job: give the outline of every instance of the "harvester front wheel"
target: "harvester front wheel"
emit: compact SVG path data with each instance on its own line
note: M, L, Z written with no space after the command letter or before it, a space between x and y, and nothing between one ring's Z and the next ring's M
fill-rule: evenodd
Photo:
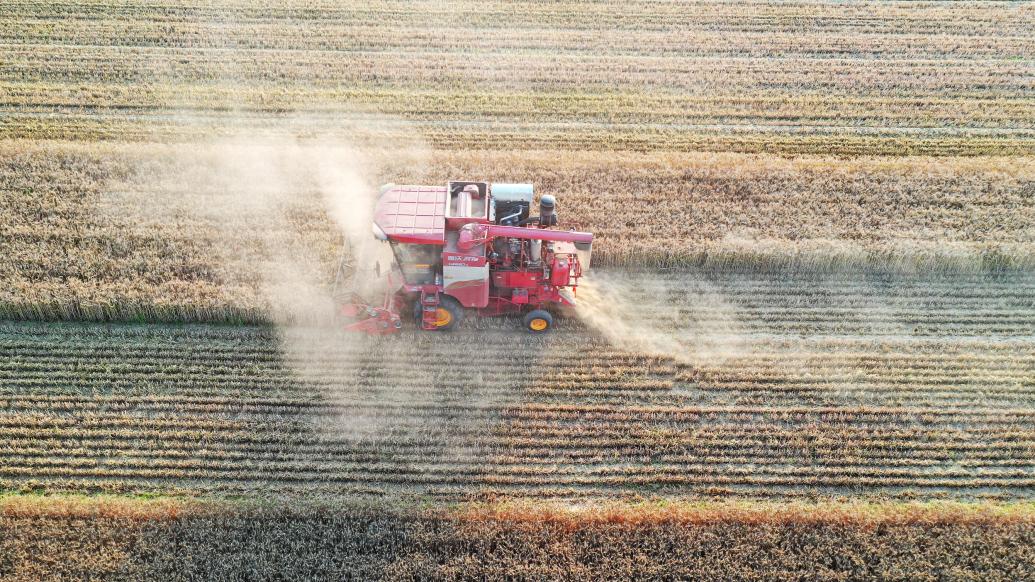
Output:
M453 329L459 325L463 318L463 308L457 300L449 296L441 295L439 305L435 307L435 313L434 330L448 331ZM423 328L423 307L419 299L415 304L414 313L414 318L418 327Z
M548 311L540 309L535 309L524 316L524 325L527 330L535 334L544 333L552 328L553 324L553 317Z

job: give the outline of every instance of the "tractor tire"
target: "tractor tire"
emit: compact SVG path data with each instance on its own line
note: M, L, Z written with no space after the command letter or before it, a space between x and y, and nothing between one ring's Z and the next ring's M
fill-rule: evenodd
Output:
M536 309L526 314L523 320L525 328L530 332L534 334L541 334L550 330L553 325L553 317L548 311L541 309Z
M440 297L440 302L437 308L437 316L439 324L435 329L430 331L449 331L454 329L462 322L464 315L464 310L461 304L455 298L443 294ZM423 323L422 306L419 299L415 302L414 309L414 321L419 329L423 329Z

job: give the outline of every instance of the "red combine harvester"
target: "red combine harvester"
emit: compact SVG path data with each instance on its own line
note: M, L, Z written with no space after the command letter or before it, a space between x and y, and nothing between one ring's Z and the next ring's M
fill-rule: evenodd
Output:
M533 333L543 333L553 326L553 312L565 306L574 306L578 279L589 266L593 234L550 229L558 224L553 196L541 197L539 216L530 216L534 193L530 184L490 184L485 182L453 181L444 186L383 186L376 208L373 228L375 238L390 243L396 263L387 275L387 290L381 306L371 306L353 293L341 309L348 330L379 334L393 333L402 327L401 313L412 313L415 323L425 330L451 330L469 313L485 316L524 313L524 326Z

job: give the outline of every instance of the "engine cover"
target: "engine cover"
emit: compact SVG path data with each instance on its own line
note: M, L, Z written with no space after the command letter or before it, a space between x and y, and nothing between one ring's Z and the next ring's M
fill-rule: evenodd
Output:
M551 265L551 271L550 282L552 285L560 287L569 285L571 276L570 269L570 259L566 258L556 258Z

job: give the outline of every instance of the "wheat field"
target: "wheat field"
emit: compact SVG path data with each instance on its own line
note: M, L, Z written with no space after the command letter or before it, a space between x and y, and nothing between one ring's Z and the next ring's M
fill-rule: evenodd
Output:
M482 500L503 496L536 499L788 499L1028 499L1035 495L1032 377L1033 278L876 279L839 277L804 280L724 273L710 276L681 274L637 283L684 299L663 303L639 296L636 318L652 335L640 346L590 337L577 321L545 339L501 332L502 323L449 336L413 332L381 340L350 340L339 333L307 329L242 328L10 324L2 330L3 370L2 476L10 490L29 484L43 490L162 494L182 491L227 494L405 497Z
M386 134L417 133L439 149L698 150L838 154L1031 155L1034 136L1031 69L1033 8L1025 3L912 4L863 2L850 7L824 2L669 3L389 2L167 2L158 7L134 0L75 3L14 0L5 4L0 27L5 56L3 83L8 120L0 136L57 139L144 139L159 135L178 139L226 129L228 111L244 125L262 127L283 113L307 113L330 121L388 115L381 129Z
M237 579L249 566L250 555L262 560L263 574L270 577L324 579L354 576L370 579L637 578L682 577L700 580L763 579L925 578L947 561L955 565L945 574L958 579L1016 580L1031 577L1031 507L1012 505L994 510L957 504L910 504L892 509L876 506L733 504L644 506L633 509L606 507L573 512L539 507L478 508L458 511L424 509L409 513L379 505L339 508L294 506L280 509L248 504L229 507L216 503L100 497L51 500L23 497L0 501L0 522L7 533L0 542L18 573L11 580L33 580L43 577L130 579ZM89 522L92 527L87 537L66 526L68 522ZM985 548L1012 546L1010 554L985 552ZM351 556L347 563L334 556Z
M1030 158L861 158L845 160L806 156L791 159L755 154L626 154L616 168L609 153L436 152L406 156L374 155L369 182L441 183L457 175L484 176L497 181L534 181L541 191L557 193L564 224L595 232L594 266L640 269L687 268L919 273L1025 271L1035 268L1035 165ZM158 144L37 143L20 141L0 145L0 208L6 217L0 237L8 258L0 267L0 314L19 319L190 322L269 322L278 299L269 292L270 272L290 268L300 270L317 284L332 280L343 239L338 225L328 217L328 202L318 179L290 169L272 199L256 201L257 184L250 165L236 160L247 147L232 143L192 147ZM301 157L323 149L302 145ZM281 141L268 147L280 152Z
M1021 580L1035 578L1035 77L1035 7L1025 2L633 1L622 2L286 0L7 0L0 5L0 531L0 579L468 579ZM534 183L538 193L557 195L562 225L595 232L593 271L579 290L580 306L547 337L522 336L513 320L471 320L452 335L405 333L378 339L349 336L329 324L330 288L345 239L368 228L371 197L382 182L439 184L455 178Z

